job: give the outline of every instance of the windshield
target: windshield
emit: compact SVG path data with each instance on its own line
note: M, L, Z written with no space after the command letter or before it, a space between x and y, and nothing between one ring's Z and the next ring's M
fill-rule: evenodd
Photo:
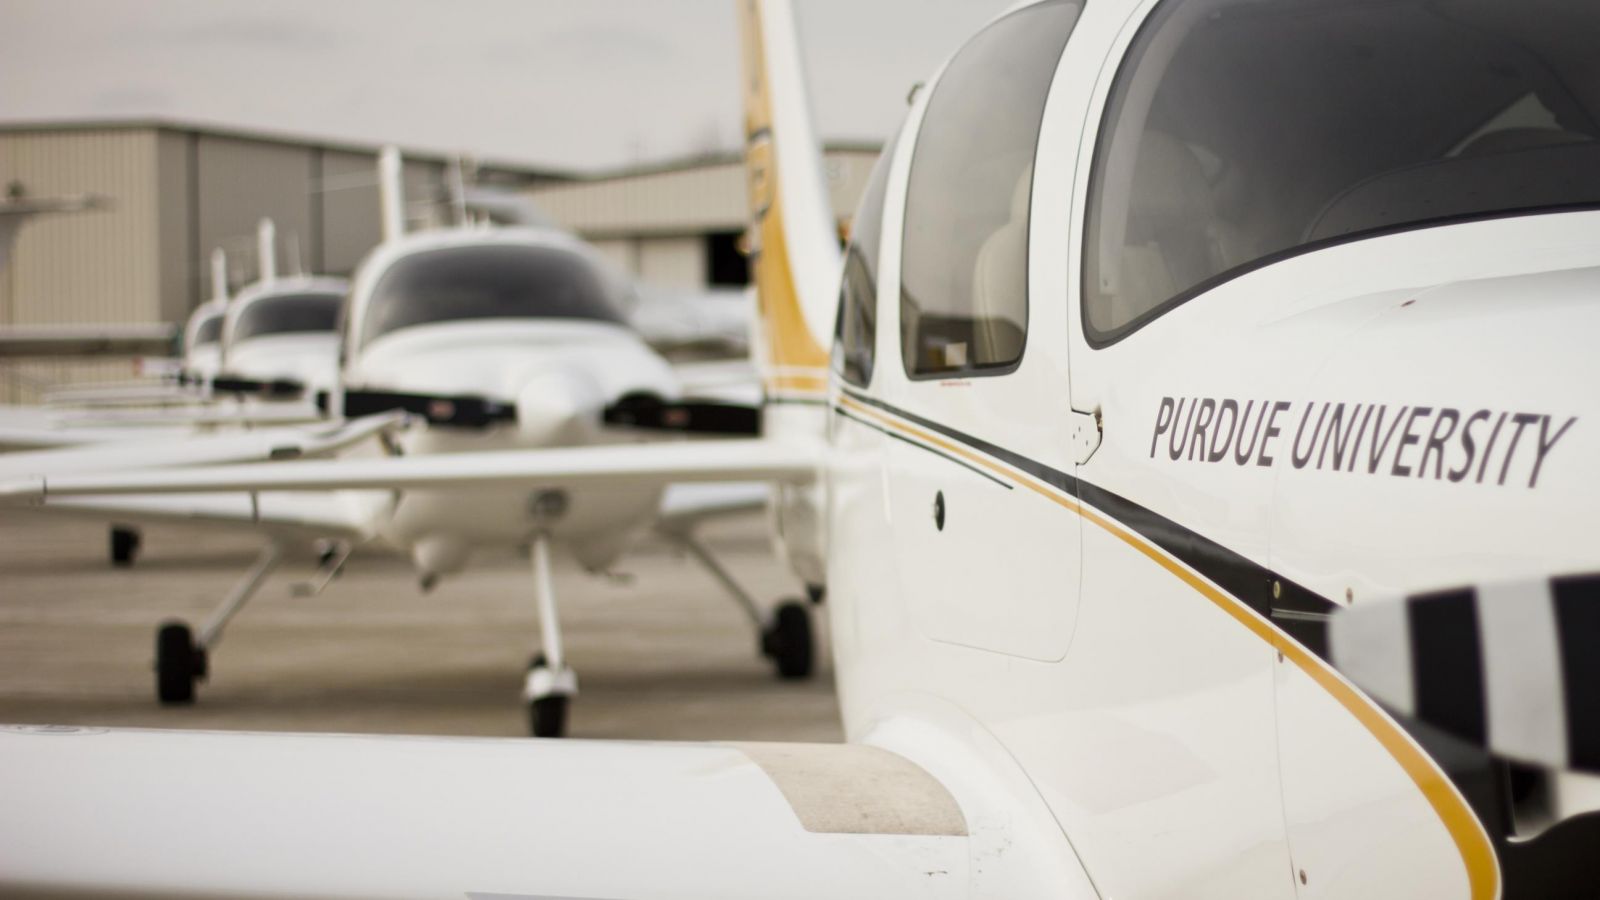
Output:
M1100 137L1091 184L1085 278L1086 331L1097 343L1113 340L1218 282L1293 252L1365 234L1473 218L1600 205L1600 3L1552 0L1167 0L1143 27L1119 70Z
M393 331L431 323L478 319L579 319L618 323L624 322L593 263L564 248L517 245L459 247L428 251L401 259L382 275L368 302L361 344Z
M233 326L232 340L236 342L259 336L276 334L335 331L344 295L336 293L319 292L269 296L254 300L240 312Z
M195 330L192 345L194 347L218 343L220 340L224 319L223 315L219 313L201 320Z

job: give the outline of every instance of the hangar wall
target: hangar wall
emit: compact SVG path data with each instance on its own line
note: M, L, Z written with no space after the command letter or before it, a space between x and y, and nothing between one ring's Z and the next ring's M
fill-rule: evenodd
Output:
M594 243L609 258L643 280L671 287L735 286L745 284L749 277L736 248L747 219L746 180L742 159L735 153L646 168L639 168L531 186L524 194L554 219ZM824 157L825 177L836 217L843 228L848 222L879 152L876 145L830 144Z
M255 228L262 216L274 219L279 234L279 271L293 271L296 256L307 271L348 275L379 239L378 196L374 175L377 149L163 122L0 125L0 185L36 198L91 193L110 199L109 210L39 217L22 228L8 269L0 273L0 325L180 322L210 293L209 256L217 245L228 251L231 283L236 287L257 278ZM128 377L132 361L29 360L0 362L0 402L32 402L42 385ZM443 195L445 159L408 152L405 173L413 225L435 224L443 209L429 202ZM481 179L514 188L558 175L526 168L482 166Z

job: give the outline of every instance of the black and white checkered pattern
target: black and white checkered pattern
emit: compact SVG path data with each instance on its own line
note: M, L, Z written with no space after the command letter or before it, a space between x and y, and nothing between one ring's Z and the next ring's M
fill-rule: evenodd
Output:
M1335 665L1358 686L1391 709L1471 741L1502 757L1542 766L1600 773L1600 573L1480 585L1358 605L1333 615L1329 628L1330 652Z

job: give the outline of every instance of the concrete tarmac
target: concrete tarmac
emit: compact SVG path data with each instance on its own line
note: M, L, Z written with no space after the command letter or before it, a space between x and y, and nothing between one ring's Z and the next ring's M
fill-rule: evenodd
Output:
M357 550L341 576L319 597L294 597L292 584L310 579L316 563L307 550L290 556L231 625L210 658L211 673L192 707L164 708L156 702L151 664L157 625L176 616L197 627L256 557L261 539L237 532L194 526L147 527L139 560L126 570L109 565L105 525L28 511L0 511L0 722L202 729L514 736L527 735L526 711L520 695L524 669L539 639L528 559L511 551L484 555L424 596L406 559L382 550ZM617 567L627 577L595 578L558 553L555 576L568 660L578 673L580 692L569 713L569 736L587 738L832 741L842 739L827 653L824 609L813 610L819 637L819 671L807 682L781 682L758 652L748 620L698 565L647 539ZM759 518L722 523L707 535L718 556L765 602L797 593L797 583L771 554Z

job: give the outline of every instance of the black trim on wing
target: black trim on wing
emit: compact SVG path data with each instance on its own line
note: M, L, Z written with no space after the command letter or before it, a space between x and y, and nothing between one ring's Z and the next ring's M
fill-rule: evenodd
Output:
M399 409L426 419L432 425L482 429L500 422L516 422L516 409L512 404L479 396L464 395L452 396L428 395L366 390L345 391L343 402L343 411L346 418L355 418Z
M299 381L291 379L258 380L223 374L219 374L211 379L211 387L215 392L242 394L255 394L270 399L289 399L301 397L306 389L304 384Z
M760 436L762 429L762 416L760 407L712 401L682 400L669 401L656 394L636 391L625 395L602 410L602 420L605 424L654 431L742 436Z

